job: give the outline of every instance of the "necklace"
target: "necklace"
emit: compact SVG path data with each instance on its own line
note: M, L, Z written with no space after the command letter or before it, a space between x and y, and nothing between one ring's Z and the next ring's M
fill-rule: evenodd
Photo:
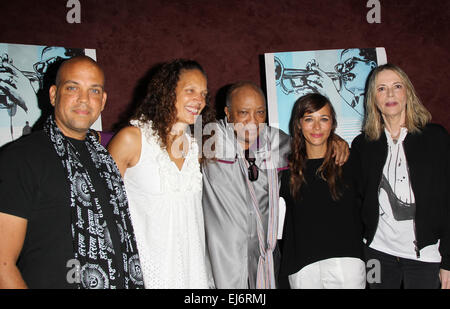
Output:
M401 129L397 134L393 135L394 134L391 134L391 138L392 138L394 144L397 144L399 138L401 133Z

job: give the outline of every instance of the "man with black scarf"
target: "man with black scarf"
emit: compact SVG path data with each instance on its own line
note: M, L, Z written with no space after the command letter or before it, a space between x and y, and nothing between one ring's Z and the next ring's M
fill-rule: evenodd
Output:
M89 129L105 106L107 96L104 87L104 73L95 61L84 55L66 61L61 65L56 78L56 84L50 88L50 100L54 108L54 114L48 118L43 130L36 132L13 143L0 153L0 272L0 288L143 288L143 281L133 229L130 220L128 205L122 180L113 160L98 141L96 132Z

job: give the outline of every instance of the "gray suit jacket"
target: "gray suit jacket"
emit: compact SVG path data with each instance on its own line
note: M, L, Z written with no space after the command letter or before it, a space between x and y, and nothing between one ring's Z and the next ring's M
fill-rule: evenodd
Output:
M255 288L258 260L260 255L257 231L257 219L246 182L247 173L243 173L237 160L245 160L242 156L242 150L236 140L232 125L223 120L215 123L216 160L209 160L202 166L203 176L203 205L205 221L207 252L214 281L216 288L242 289L249 288ZM262 215L262 222L265 237L267 237L267 230L269 202L267 172L264 160L269 154L266 138L270 139L271 149L270 154L275 167L279 170L287 168L287 155L290 149L290 137L282 131L272 127L266 126L259 134L258 148L251 146L256 158L256 164L259 168L259 175L258 180L252 183L259 203L259 209ZM274 253L275 265L279 265L279 251Z

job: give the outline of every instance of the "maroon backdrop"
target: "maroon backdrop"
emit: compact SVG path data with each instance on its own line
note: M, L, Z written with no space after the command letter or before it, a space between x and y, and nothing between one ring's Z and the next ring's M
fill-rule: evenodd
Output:
M403 68L410 77L425 105L432 113L434 121L443 124L450 132L450 114L447 110L449 83L449 41L450 0L435 0L427 2L420 0L381 1L381 24L370 24L366 22L367 0L275 0L271 1L253 0L135 0L131 1L115 0L81 0L81 24L70 24L66 22L66 0L38 0L2 0L0 4L0 43L13 43L93 48L97 50L98 61L105 71L107 79L108 104L102 115L104 129L110 131L130 104L135 87L151 66L157 63L179 57L197 59L208 72L210 90L214 96L219 89L225 85L241 79L252 80L261 84L261 55L267 52L349 48L354 47L386 47L388 60Z

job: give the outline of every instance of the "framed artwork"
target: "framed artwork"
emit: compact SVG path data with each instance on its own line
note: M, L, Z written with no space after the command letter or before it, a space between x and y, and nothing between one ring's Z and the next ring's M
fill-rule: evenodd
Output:
M45 121L45 111L49 109L50 104L48 95L48 91L56 75L57 66L64 60L79 55L86 55L96 60L96 51L93 49L82 49L52 46L46 46L0 43L0 146L12 141L24 135L31 133L31 129L36 126L41 122ZM93 124L92 128L101 131L101 117Z
M267 53L265 55L266 82L268 102L268 117L270 125L281 129L289 135L288 129L291 112L296 100L307 93L318 92L328 97L336 112L338 124L336 133L349 143L360 133L364 116L364 96L367 77L374 67L387 63L387 56L384 48L358 48L310 51Z

